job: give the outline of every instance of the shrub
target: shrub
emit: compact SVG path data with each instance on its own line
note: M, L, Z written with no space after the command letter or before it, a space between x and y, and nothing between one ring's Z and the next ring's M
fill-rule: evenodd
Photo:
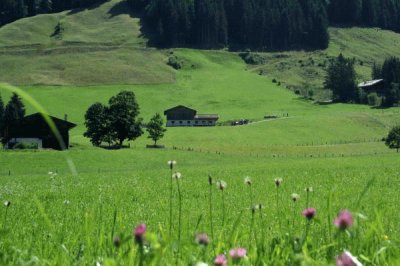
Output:
M181 69L183 65L183 62L178 59L178 57L177 57L173 55L174 56L170 56L168 60L167 64L177 70Z
M373 106L377 106L381 105L382 100L381 97L378 96L376 92L368 94L367 99L369 105Z
M239 54L240 57L244 60L246 64L257 65L264 64L267 62L267 58L264 56L256 53L252 53L250 50L246 50L248 51Z

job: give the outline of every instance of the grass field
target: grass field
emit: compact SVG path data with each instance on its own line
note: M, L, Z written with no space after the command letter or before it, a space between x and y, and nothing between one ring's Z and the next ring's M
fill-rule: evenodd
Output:
M41 104L52 116L63 117L67 113L69 121L79 124L71 133L72 148L67 152L45 151L0 151L0 202L10 201L11 205L0 208L0 264L7 265L194 265L201 261L213 266L216 255L240 246L247 249L247 257L239 261L229 261L229 265L335 265L335 257L347 248L365 265L400 265L398 202L400 185L398 178L399 154L385 147L381 140L392 126L400 123L399 108L377 109L361 105L341 104L319 105L301 98L285 87L305 81L319 86L322 72L316 65L279 69L278 64L294 65L312 56L315 62L342 52L364 62L357 67L361 77L369 76L369 66L374 59L397 53L399 36L391 32L372 29L331 29L332 44L327 51L309 53L299 52L267 54L273 63L249 68L236 54L225 51L201 51L188 49L156 50L145 47L146 39L141 36L139 20L122 12L123 4L113 0L92 9L35 17L18 21L0 29L0 81L18 85ZM165 149L145 149L151 142L145 135L130 144L130 149L108 150L92 147L84 136L84 112L95 101L105 102L121 90L134 90L145 122L154 114L179 104L195 108L201 113L219 113L221 123L243 118L255 122L245 126L219 126L211 128L169 128L161 144L167 145ZM341 209L350 209L356 223L346 231L335 228L333 220ZM132 238L132 231L140 222L148 225L145 249ZM165 63L171 52L184 62L183 68L176 72ZM210 245L202 247L194 242L194 235L200 231L212 236ZM171 173L166 161L177 160L174 171L180 171L184 177L171 183ZM315 218L309 222L301 215L305 207L314 207L317 211ZM171 236L169 230L170 184L173 184L172 213L173 224ZM59 21L65 30L58 40L50 37ZM225 180L229 186L222 193L216 186L217 180ZM291 193L300 193L300 202L292 203ZM113 245L114 235L123 239L120 247ZM262 203L263 207L252 215L251 206ZM319 76L309 76L301 70L319 71ZM252 176L252 188L243 183L246 176ZM3 99L7 101L11 93L0 88ZM279 190L274 183L274 178L284 178ZM19 30L27 27L36 34L27 35ZM263 120L264 115L277 115L279 119ZM26 100L28 114L36 111ZM213 176L213 185L209 191L208 175ZM308 199L305 187L314 187ZM280 86L272 82L272 78L285 83ZM210 190L213 215L210 216Z
M397 240L399 221L396 214L397 191L400 187L397 178L398 154L387 149L380 140L399 119L399 109L374 109L367 106L338 104L321 106L304 100L260 76L245 70L246 66L237 56L224 52L197 51L180 49L173 53L185 60L186 66L176 74L176 84L91 86L28 86L22 87L47 109L49 113L61 117L67 112L70 121L76 122L79 126L71 132L72 149L67 152L2 151L0 161L2 166L0 200L13 202L9 209L2 209L4 235L2 261L7 264L33 260L40 264L92 264L97 261L105 265L128 264L140 257L138 247L128 238L137 223L146 222L149 232L155 232L158 237L148 235L156 254L146 257L146 264L162 264L176 261L176 251L182 255L176 264L187 265L200 260L211 263L217 254L236 246L243 246L249 251L247 264L281 264L289 261L311 265L332 264L342 248L349 249L366 263L395 265L398 251ZM147 120L153 114L178 104L185 104L203 112L220 113L221 122L233 119L248 118L258 122L242 127L220 126L212 128L170 128L161 143L166 145L166 150L150 150L143 147L151 142L144 136L131 144L131 148L113 151L94 148L84 137L83 114L88 106L95 101L106 102L108 98L124 88L135 92L143 117ZM225 222L222 228L221 194L214 186L214 234L215 251L210 247L205 252L192 243L195 232L210 232L209 226L207 177L210 173L216 180L223 179L229 184L225 194ZM177 243L178 225L178 195L174 189L173 214L174 218L173 237L169 239L169 170L166 162L172 158L178 161L177 170L182 172L182 240ZM309 205L317 209L317 218L307 239L309 252L290 248L295 238L302 239L306 225L301 213L306 204L304 188L309 186L314 188ZM332 223L334 216L342 208L347 208L366 220L358 218L351 237L341 242ZM256 218L252 230L259 233L248 238L251 216L248 189L242 182L245 175L253 178L253 202L264 205L262 221ZM274 180L277 176L284 179L277 208ZM126 240L121 248L116 249L110 240L114 234ZM267 121L261 120L266 113L282 116L288 112L290 117ZM294 208L289 196L295 192L301 195L300 203ZM69 162L73 162L77 175L72 175ZM54 177L48 176L49 171L59 173ZM10 93L3 90L2 95L6 99ZM28 104L28 113L36 111ZM161 255L165 262L156 262ZM257 236L263 235L261 245Z

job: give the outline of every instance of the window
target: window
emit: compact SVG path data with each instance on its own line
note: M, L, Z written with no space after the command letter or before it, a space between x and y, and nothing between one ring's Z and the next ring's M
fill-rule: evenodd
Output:
M198 121L195 121L195 124L198 124Z
M171 121L172 124L175 124L175 121Z
M187 121L187 124L191 124L191 121Z
M213 124L212 123L211 119L210 121L208 121L209 124Z
M179 124L183 124L183 121L179 121Z

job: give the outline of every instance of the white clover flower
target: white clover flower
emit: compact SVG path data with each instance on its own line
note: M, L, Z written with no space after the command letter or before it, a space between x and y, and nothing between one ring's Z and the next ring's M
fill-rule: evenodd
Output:
M180 179L182 176L183 175L179 172L176 172L171 176L176 179Z
M311 187L307 187L304 189L307 193L312 192L313 192L313 188Z
M11 202L9 201L5 201L4 204L4 206L9 207L11 204Z
M300 199L300 195L296 193L293 193L291 196L293 202L296 202Z
M169 160L168 163L169 166L171 170L172 170L174 166L176 163L176 161L174 160Z
M247 176L246 176L244 180L244 183L250 186L252 183L251 177Z
M227 185L227 183L225 181L221 180L216 183L218 188L223 191L224 190L226 189Z
M283 179L281 178L275 178L275 180L274 181L276 186L279 187L280 187L281 183L282 185Z
M196 266L208 266L208 264L204 262L200 262L202 261L198 262L197 261Z

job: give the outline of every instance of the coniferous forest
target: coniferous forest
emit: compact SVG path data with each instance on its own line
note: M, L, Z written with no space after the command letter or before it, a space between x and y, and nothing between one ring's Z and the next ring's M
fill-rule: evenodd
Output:
M326 48L329 42L329 35L327 29L329 25L379 27L400 32L400 0L335 0L331 1L321 0L126 0L131 8L144 13L144 21L152 31L152 43L160 47L187 46L201 48L219 48L228 46L232 49L238 49L249 48L259 50L276 50L305 48L310 49L317 49ZM106 0L0 0L0 26L21 18L42 13L51 13L73 8L87 7Z

